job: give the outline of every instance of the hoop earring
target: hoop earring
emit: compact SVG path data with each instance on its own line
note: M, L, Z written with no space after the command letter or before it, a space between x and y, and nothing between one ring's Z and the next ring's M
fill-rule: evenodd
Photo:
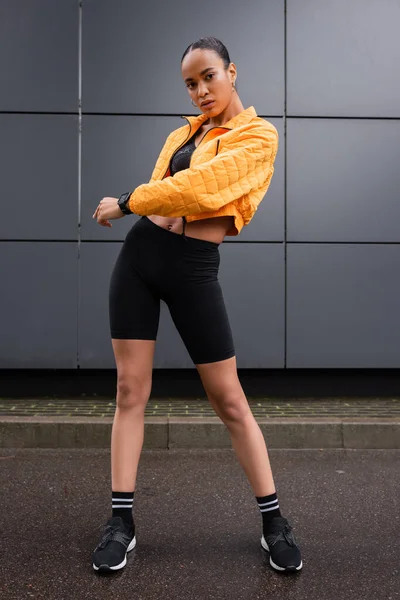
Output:
M193 103L193 101L191 98L191 102L193 106L197 107L196 103Z

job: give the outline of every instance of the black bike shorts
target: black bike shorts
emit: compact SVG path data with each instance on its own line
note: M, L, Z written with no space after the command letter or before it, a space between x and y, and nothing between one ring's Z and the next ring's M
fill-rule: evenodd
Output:
M167 304L172 318L194 364L212 363L230 358L235 355L234 343L218 275L220 261L219 244L175 233L156 225L146 217L141 217L128 232L118 257L110 280L109 303L110 331L112 339L132 339L157 340L161 299Z

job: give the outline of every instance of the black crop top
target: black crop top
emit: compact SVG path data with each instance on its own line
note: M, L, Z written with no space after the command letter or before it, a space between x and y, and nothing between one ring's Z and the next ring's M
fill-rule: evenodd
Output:
M172 176L177 172L185 169L189 168L190 164L191 156L195 148L195 141L196 133L193 137L187 141L174 155L171 160L170 167L170 172Z

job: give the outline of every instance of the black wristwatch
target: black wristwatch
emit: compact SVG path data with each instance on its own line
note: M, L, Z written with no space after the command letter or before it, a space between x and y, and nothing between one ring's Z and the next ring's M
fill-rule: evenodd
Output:
M118 205L124 215L132 214L132 212L127 205L131 193L123 193L118 200Z

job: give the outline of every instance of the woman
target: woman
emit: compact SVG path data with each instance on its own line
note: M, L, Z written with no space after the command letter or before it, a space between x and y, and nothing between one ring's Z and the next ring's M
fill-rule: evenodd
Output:
M182 76L193 104L199 108L202 114L185 119L189 122L169 135L157 161L150 182L118 198L103 198L93 216L101 226L111 227L110 221L134 213L141 216L128 233L114 268L110 284L110 327L118 377L116 407L111 441L112 493L112 517L107 521L103 538L93 553L94 570L118 570L125 566L127 552L136 546L135 527L132 512L137 470L144 437L144 410L150 394L153 362L161 299L167 303L174 322L198 371L209 400L229 432L234 450L254 492L262 517L262 547L270 553L270 565L278 571L299 571L302 567L300 551L288 521L281 515L264 438L248 404L238 378L233 340L218 279L219 247L225 236L235 236L251 219L267 190L274 170L273 166L278 146L278 136L275 127L257 115L254 107L244 109L235 87L236 67L230 60L226 47L216 38L203 38L187 48L181 60Z

